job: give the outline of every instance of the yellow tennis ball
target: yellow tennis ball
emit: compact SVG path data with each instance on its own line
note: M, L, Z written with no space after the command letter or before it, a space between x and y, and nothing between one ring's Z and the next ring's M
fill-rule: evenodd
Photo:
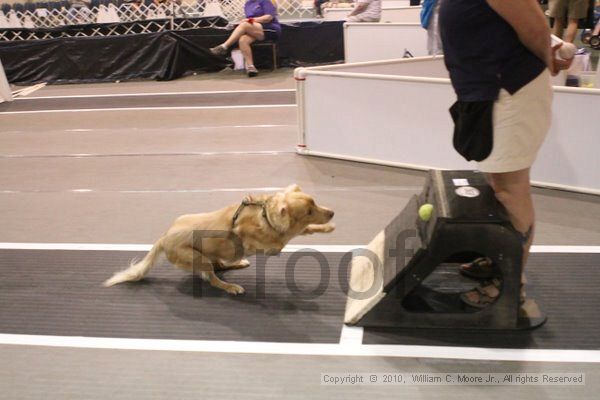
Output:
M418 211L419 217L424 221L429 221L432 215L434 208L432 204L426 203L421 206Z

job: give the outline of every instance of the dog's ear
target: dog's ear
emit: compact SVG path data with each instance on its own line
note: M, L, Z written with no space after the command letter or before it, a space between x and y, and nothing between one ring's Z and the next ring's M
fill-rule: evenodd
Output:
M291 221L289 209L284 197L280 195L273 198L273 204L268 208L269 218L270 222L277 231L282 232L286 232L290 227Z
M302 191L298 184L291 184L285 189L285 193L297 192L301 192Z

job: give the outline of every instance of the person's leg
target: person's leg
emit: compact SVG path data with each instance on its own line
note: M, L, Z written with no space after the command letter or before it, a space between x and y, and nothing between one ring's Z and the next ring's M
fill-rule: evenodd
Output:
M243 22L236 27L234 31L226 41L222 45L223 47L228 48L237 43L242 36L247 35L252 37L257 40L264 40L264 32L261 24L257 23L256 22L252 24L248 22Z
M243 35L239 40L239 48L243 55L247 69L254 66L251 45L256 40L254 37L247 35Z
M523 241L523 248L522 267L524 269L527 262L531 245L533 240L534 226L534 208L531 194L530 177L530 168L522 170L504 173L493 173L487 174L488 180L495 193L496 198L506 209L509 215L510 220L515 229L520 233ZM500 294L499 283L491 283L474 290L463 294L463 300L468 304L476 306L483 306L487 303L494 301ZM522 274L522 284L525 278ZM520 297L524 297L523 291Z
M552 32L556 37L562 38L563 33L565 26L567 16L568 8L568 4L569 0L549 0L549 13L550 17L554 18L554 23L553 27Z
M494 190L496 197L504 206L508 212L510 220L514 227L523 237L523 267L525 267L528 257L531 244L533 240L535 215L531 193L530 176L530 168L522 170L504 173L494 173L488 174L490 184Z
M579 20L577 19L573 19L569 18L567 27L566 32L564 37L564 41L568 42L573 43L577 34L578 28L578 24Z
M564 30L565 25L563 19L559 18L555 18L553 27L552 32L556 37L562 38L562 37Z

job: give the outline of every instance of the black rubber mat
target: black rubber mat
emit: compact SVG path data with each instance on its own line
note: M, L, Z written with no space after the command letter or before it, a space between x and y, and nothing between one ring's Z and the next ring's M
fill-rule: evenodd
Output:
M384 329L365 329L363 344L391 344L507 348L580 349L584 350L600 349L600 320L598 316L600 304L600 254L548 254L536 253L531 255L526 272L529 286L531 286L534 296L543 312L547 314L548 320L542 327L529 331L485 332L477 332L465 330L403 329L388 330Z
M313 257L306 256L299 259L294 264L288 263L290 254L269 258L264 269L264 284L260 284L260 274L254 264L248 269L224 272L222 276L229 282L241 284L246 290L246 295L232 296L213 288L166 263L156 265L145 280L104 288L100 284L115 272L126 267L131 259L144 253L114 251L0 250L0 333L139 338L228 340L335 343L339 341L345 303L345 297L339 287L336 273L340 255L327 254L330 267L321 269ZM331 283L320 296L309 298L308 293L318 289L322 270L324 283L328 269ZM294 274L294 280L286 279L286 270L288 275ZM194 295L194 289L199 287L201 292Z
M295 91L277 91L273 92L248 92L226 93L213 93L165 95L123 96L59 98L44 99L26 98L0 104L0 112L30 111L53 110L84 109L133 108L174 107L213 106L274 105L296 104Z
M321 343L336 343L339 339L346 299L339 284L340 253L323 254L326 262L321 268L315 258L306 256L290 262L291 253L269 258L264 269L257 268L252 258L253 265L247 269L225 272L221 275L228 281L243 285L247 292L244 296L233 297L213 288L166 263L158 264L144 281L104 288L99 285L114 272L126 266L129 260L144 253L113 251L78 251L0 250L0 333L143 338L267 341ZM531 255L527 275L540 306L549 318L545 325L533 331L505 332L485 332L424 329L382 330L365 329L364 344L442 345L480 347L570 349L600 349L598 309L600 302L600 254L536 254Z

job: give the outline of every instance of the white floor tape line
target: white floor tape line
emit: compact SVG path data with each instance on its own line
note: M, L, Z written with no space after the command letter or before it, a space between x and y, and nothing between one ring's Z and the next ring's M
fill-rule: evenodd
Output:
M151 248L152 244L113 244L91 243L37 243L15 242L0 242L0 250L4 249L27 250L79 250L83 251L87 250L92 251L146 251ZM294 252L301 250L310 251L317 251L325 253L344 253L359 249L365 248L365 244L345 245L325 245L296 244L287 246L281 251L285 253ZM571 253L594 254L600 253L600 246L564 246L542 245L534 245L531 249L531 253Z
M281 150L259 151L221 151L199 152L175 152L153 153L104 153L88 154L84 153L74 154L0 154L0 158L18 159L27 158L98 158L121 157L164 157L183 156L202 157L225 156L239 156L254 155L277 156L285 154L295 154L295 152L283 149Z
M251 125L221 125L199 126L178 127L170 130L170 134L193 131L201 133L207 131L222 130L241 129L254 129L258 128L262 129L281 128L293 128L296 135L296 125L288 124L253 124ZM65 132L88 133L108 133L121 132L130 133L135 131L146 133L156 131L164 133L164 128L158 127L127 127L125 128L83 128L61 129L57 130L53 129L46 129L42 132L36 132L41 135L62 134ZM27 134L32 134L31 130L2 130L0 135Z
M343 325L341 332L339 344L345 346L358 346L362 345L364 333L364 329L363 327Z
M275 104L271 105L250 105L228 106L192 106L170 107L154 107L110 108L88 109L71 109L37 110L22 111L0 112L0 115L13 115L28 114L51 113L64 113L87 112L99 112L130 111L165 111L198 110L227 109L246 109L269 108L282 108L297 107L297 104Z
M232 341L174 340L82 337L6 334L0 334L0 345L15 345L119 350L162 351L221 353L267 354L280 355L335 356L395 357L501 361L589 363L600 363L600 351L594 350L525 349L505 349L439 346L385 345L363 345L288 343Z
M0 190L0 194L21 194L44 193L110 193L133 194L166 193L232 193L230 192L239 193L270 192L283 190L285 187L278 187L264 188L227 188L205 189L158 189L136 190L104 190L84 188L59 190L41 190L36 189L30 190ZM389 192L414 192L414 188L408 187L393 187L377 186L363 187L355 186L353 187L328 187L324 189L320 189L313 190L320 193L329 192L363 192L367 190L373 190Z
M258 90L242 90L220 91L190 91L168 92L129 93L120 93L98 94L63 95L49 96L37 96L28 98L24 100L56 99L85 98L96 98L119 97L134 97L157 96L170 96L193 95L229 94L252 93L275 93L296 92L296 89L270 89L262 90L256 89Z

